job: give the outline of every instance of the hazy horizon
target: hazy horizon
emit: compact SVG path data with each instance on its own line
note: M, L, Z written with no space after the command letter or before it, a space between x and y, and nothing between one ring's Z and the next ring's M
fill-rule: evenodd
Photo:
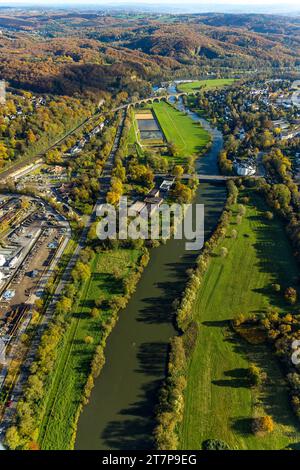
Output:
M0 0L0 7L3 8L29 8L34 7L35 9L46 8L53 9L57 8L62 9L66 8L87 9L121 9L142 10L160 13L160 12L179 13L198 13L209 12L232 13L257 13L280 14L300 13L300 8L298 4L298 0L290 0L284 5L281 0L266 0L262 3L258 0L228 0L219 0L215 2L199 2L199 0L189 0L183 5L181 0L163 0L159 2L148 0L137 1L119 0L91 0L85 3L81 0L64 0L60 2L49 0Z

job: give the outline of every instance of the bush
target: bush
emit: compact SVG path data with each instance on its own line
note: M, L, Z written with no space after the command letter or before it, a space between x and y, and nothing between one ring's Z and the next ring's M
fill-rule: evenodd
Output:
M238 234L237 230L233 229L231 233L232 238L235 239L236 239Z
M100 313L99 309L95 308L94 308L90 310L90 315L92 318L96 318L99 317Z
M297 292L294 288L290 287L289 287L285 290L284 295L285 299L292 305L294 305L296 303L297 299Z
M94 340L94 339L93 337L88 335L88 336L85 337L84 340L86 344L93 344Z
M203 441L202 446L202 450L230 450L230 449L229 445L225 442L221 440L213 439L209 439L205 441Z
M274 214L270 211L266 211L264 214L264 216L266 219L267 220L272 220L274 218Z
M253 419L252 426L252 430L254 434L263 434L273 432L274 428L274 423L272 417L271 417L267 415L266 416L258 417Z
M266 374L258 367L254 364L250 364L248 371L248 375L251 385L255 386L259 385L264 381L266 380Z
M189 326L185 332L182 338L183 338L183 343L185 351L186 357L190 357L192 354L195 348L197 340L199 330L198 325L194 320Z
M274 283L273 285L272 283L272 288L274 291L275 292L280 292L281 288L280 284L276 283Z
M228 253L228 249L225 247L221 247L220 251L221 257L225 258L226 256L227 258Z

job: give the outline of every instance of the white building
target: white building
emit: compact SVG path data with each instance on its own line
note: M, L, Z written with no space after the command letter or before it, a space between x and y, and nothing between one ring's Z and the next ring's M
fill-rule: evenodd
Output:
M255 175L256 171L256 170L255 166L251 163L247 162L240 162L235 164L235 170L238 176L251 176Z

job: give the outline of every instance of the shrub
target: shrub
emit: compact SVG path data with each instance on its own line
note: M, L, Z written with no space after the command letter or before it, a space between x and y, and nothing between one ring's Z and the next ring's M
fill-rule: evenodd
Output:
M92 318L96 318L99 317L100 313L99 309L95 308L94 308L90 310L90 315Z
M264 214L265 219L270 221L271 220L274 218L274 214L270 211L266 211Z
M297 299L297 292L294 288L290 287L289 287L285 290L284 295L285 299L292 305L294 305L296 303Z
M274 423L272 417L271 417L267 415L266 416L258 417L253 419L252 425L252 429L254 434L263 434L272 432L274 429Z
M228 253L228 249L225 247L221 247L220 251L221 257L225 258L226 256L227 258Z
M93 344L94 340L95 339L91 336L87 335L84 339L84 342L87 344Z
M255 386L259 385L264 381L266 380L266 374L258 367L254 364L250 364L248 371L248 375L251 385Z
M235 239L236 239L238 234L237 230L233 229L231 233L232 238Z
M230 448L228 444L224 441L215 439L209 439L205 441L203 441L202 446L202 450L230 450Z
M236 328L237 327L243 324L244 322L245 324L246 319L245 315L241 313L242 314L239 314L235 319L234 317L233 324Z
M186 357L190 357L194 350L196 345L199 330L198 325L194 320L189 326L185 332L182 338L183 338L183 343L185 351Z
M274 291L275 292L280 292L281 288L280 284L276 283L274 283L273 285L272 283L272 288Z
M245 205L244 207L241 203L238 208L238 212L240 216L244 216L246 214L246 210Z

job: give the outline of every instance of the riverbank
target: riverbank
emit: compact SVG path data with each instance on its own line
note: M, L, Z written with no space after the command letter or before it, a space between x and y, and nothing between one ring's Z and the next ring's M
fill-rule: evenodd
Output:
M96 254L91 263L91 275L84 285L80 298L79 304L72 314L72 322L63 346L63 353L60 358L51 386L51 391L48 395L39 431L39 444L42 449L69 449L76 429L76 423L83 404L87 404L89 397L86 387L87 382L92 389L93 376L88 380L94 355L97 350L99 355L99 347L104 350L107 338L116 323L118 311L127 300L123 297L126 295L123 285L125 280L142 271L144 262L141 264L142 250L116 249ZM134 282L134 288L140 276L136 276ZM118 303L122 298L122 302Z
M236 204L231 204L230 209L232 213L225 231L211 251L210 260L191 307L190 320L196 323L197 334L193 352L187 359L187 368L184 373L186 384L181 424L177 427L178 449L201 449L204 442L210 439L226 442L231 449L280 449L298 444L300 436L299 424L290 406L288 387L277 359L266 344L252 345L235 334L231 327L231 320L242 314L246 317L254 313L266 313L270 307L278 306L283 314L295 310L282 299L274 298L271 283L278 283L284 287L292 285L298 274L298 268L282 222L278 217L268 221L264 214L268 209L266 203L248 189L247 195L252 194L247 204L241 196L244 211ZM254 435L250 426L255 417L270 415L274 423L274 431L263 435ZM256 364L268 378L258 387L253 387L248 379L250 364ZM268 235L272 231L272 240Z
M96 381L89 404L84 408L78 423L78 430L75 448L80 450L89 449L148 449L154 447L153 433L155 425L155 408L158 403L158 393L165 378L168 358L169 342L176 332L174 322L173 302L180 298L185 287L187 279L186 271L194 267L198 253L185 251L185 240L170 240L165 244L150 251L150 263L145 270L136 291L130 300L125 310L121 312L119 321L108 339L105 352L106 362L99 377ZM194 203L205 204L205 238L209 237L222 212L226 195L226 187L209 184L201 184L198 188ZM217 129L213 129L204 121L205 128L212 136L212 144L210 150L196 161L197 171L205 171L214 175L217 170L217 157L223 143L222 135ZM198 115L191 117L199 122Z

